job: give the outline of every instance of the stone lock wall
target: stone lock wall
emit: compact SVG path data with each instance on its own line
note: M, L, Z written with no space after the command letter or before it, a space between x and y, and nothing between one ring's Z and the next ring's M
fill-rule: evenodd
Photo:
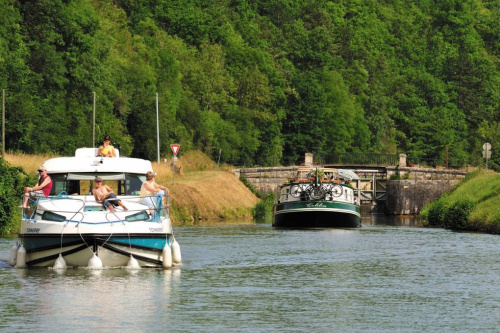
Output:
M385 209L387 214L400 215L408 215L419 214L423 207L427 204L432 202L440 197L444 193L454 188L460 181L460 179L452 179L450 180L389 180L387 183L387 196Z
M405 159L397 166L385 167L386 174L384 178L387 180L386 189L386 195L381 200L377 199L372 202L371 206L363 207L365 212L375 212L398 215L408 215L419 214L422 209L426 204L436 200L439 196L455 187L464 178L468 171L409 167L405 166ZM232 170L236 177L243 176L253 185L255 189L264 194L273 193L277 193L281 185L296 175L298 166L291 167L248 168Z
M294 166L292 167L280 167L258 168L249 168L232 170L236 177L244 176L254 187L259 192L264 194L273 193L277 193L281 185L296 175L298 167Z

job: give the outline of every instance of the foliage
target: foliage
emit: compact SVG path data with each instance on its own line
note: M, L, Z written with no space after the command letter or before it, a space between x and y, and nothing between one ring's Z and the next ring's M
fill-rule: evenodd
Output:
M28 185L31 177L20 177L24 172L21 168L8 166L3 158L0 158L0 175L1 173L0 182L0 234L4 235L7 234L11 234L18 231L19 224L17 220L21 218L20 211L17 207L20 203L19 193L23 193L23 188Z
M450 229L457 230L464 230L468 228L469 222L469 218L470 214L475 207L474 203L470 200L464 199L466 200L461 200L456 202L449 207L444 217L445 226Z
M421 215L425 220L424 225L429 226L434 226L439 227L445 225L445 218L447 210L447 206L444 198L442 196L441 198L433 202L427 207L422 211Z
M304 152L322 154L348 152L407 153L409 160L417 162L421 159L467 161L476 164L482 163L481 151L483 142L490 142L494 150L488 166L497 170L500 165L500 89L500 5L498 0L430 1L402 1L346 0L331 1L155 0L73 0L33 1L3 0L0 11L3 20L0 29L0 88L6 90L6 150L33 153L72 154L77 147L98 145L105 134L109 134L124 155L153 159L157 157L157 134L160 139L160 156L169 157L171 143L181 144L183 151L198 149L223 162L246 166L292 164L303 161ZM93 133L94 110L92 101L95 93L95 143Z
M262 221L267 222L271 220L272 219L273 209L274 202L276 201L276 197L273 193L269 193L269 194L263 197L261 201L256 204L252 210L252 214L254 219L258 221Z

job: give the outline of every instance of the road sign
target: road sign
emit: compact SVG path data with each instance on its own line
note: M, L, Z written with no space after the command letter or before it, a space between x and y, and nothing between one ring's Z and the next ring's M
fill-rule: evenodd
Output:
M487 151L483 151L483 158L485 158L490 159L491 157L491 151L489 150Z
M180 145L178 144L171 144L170 146L174 156L176 156L180 148Z
M491 144L487 142L488 143L484 143L483 145L483 149L486 151L492 150L491 149Z

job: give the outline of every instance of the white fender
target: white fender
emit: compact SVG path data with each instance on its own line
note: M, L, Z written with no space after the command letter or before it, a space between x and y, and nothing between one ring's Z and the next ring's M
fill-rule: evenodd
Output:
M101 260L94 252L93 257L90 258L88 262L88 266L86 266L90 269L100 269L104 266L103 265Z
M162 252L163 262L162 261L163 268L168 268L172 267L172 252L169 245L167 243L164 248Z
M182 259L181 258L181 251L179 243L174 238L173 241L171 248L172 248L172 257L173 263L177 264L181 263Z
M131 255L130 254L130 258L126 267L128 269L141 269L141 267L136 259Z
M65 261L62 255L63 254L59 254L59 256L55 261L53 268L54 269L63 269L67 268L66 262Z
M17 253L16 263L15 268L26 268L26 251L23 245L21 245L18 250Z
M17 254L19 247L17 241L12 247L11 249L9 261L9 263L13 268L16 264Z

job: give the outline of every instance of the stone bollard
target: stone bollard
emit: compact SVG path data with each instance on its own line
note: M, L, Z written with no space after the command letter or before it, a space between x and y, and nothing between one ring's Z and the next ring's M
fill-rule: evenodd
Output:
M305 153L305 161L304 165L307 166L312 166L313 164L313 154L311 153Z
M403 153L401 154L399 154L399 167L406 167L407 165L407 155Z

